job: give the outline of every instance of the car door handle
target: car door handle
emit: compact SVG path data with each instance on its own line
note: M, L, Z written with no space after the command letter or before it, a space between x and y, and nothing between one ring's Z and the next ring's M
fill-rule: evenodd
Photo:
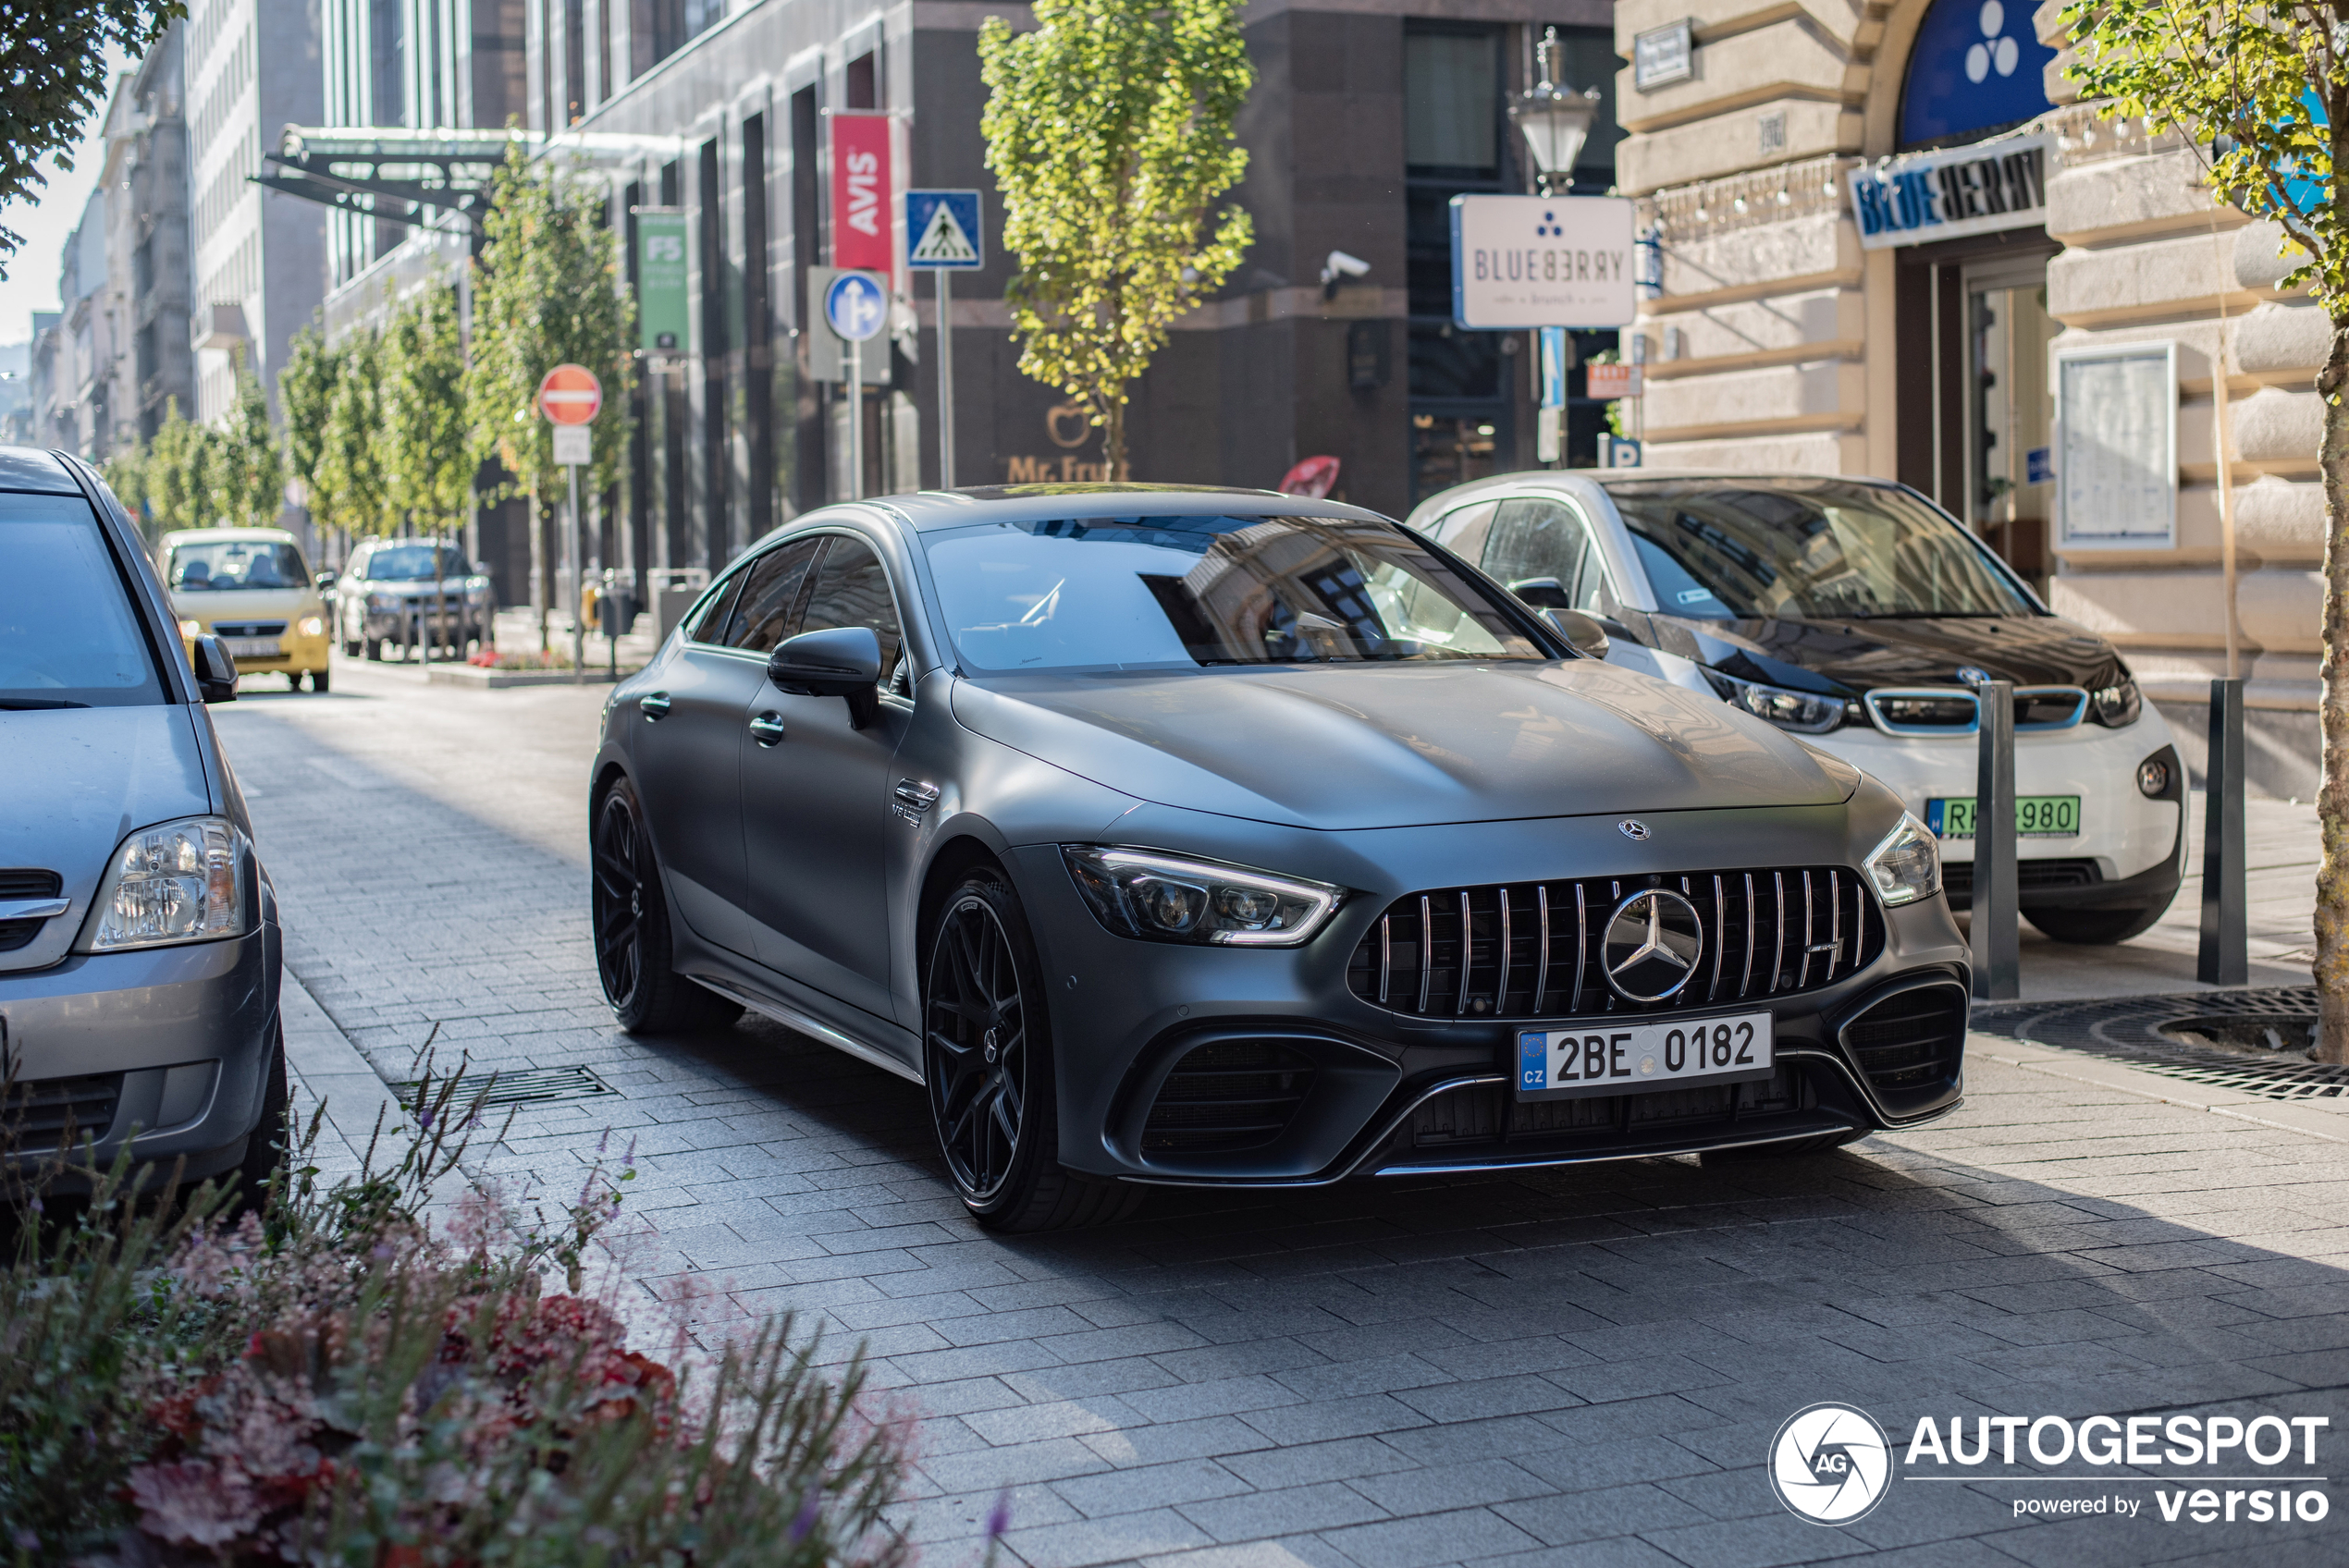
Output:
M665 692L654 692L639 699L638 707L647 719L657 721L670 711L671 704L670 695Z
M761 747L770 747L785 740L785 724L780 714L769 711L760 713L750 720L747 727L752 736Z

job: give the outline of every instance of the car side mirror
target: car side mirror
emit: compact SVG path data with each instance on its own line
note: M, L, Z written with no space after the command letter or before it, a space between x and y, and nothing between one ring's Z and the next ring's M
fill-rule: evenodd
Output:
M781 691L793 694L843 697L848 701L853 727L862 729L878 712L878 687L881 668L881 650L877 633L870 627L858 626L807 631L784 640L769 655L766 677Z
M1573 608L1571 599L1559 579L1554 576L1541 576L1509 582L1508 586L1511 592L1526 604L1538 609L1556 608L1568 609Z
M234 661L218 637L205 633L193 639L191 645L191 658L201 701L207 704L233 701L237 695L237 672Z
M315 588L321 592L331 590L337 580L337 574L330 570L320 570L314 574L314 582Z
M1597 619L1569 607L1551 606L1541 609L1540 614L1579 654L1593 659L1605 660L1612 643L1606 630Z

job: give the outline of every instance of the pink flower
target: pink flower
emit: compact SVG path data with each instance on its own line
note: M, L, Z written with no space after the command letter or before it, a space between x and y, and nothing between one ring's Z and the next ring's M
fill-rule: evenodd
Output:
M181 1545L217 1546L248 1533L260 1524L264 1511L260 1501L234 1470L224 1475L209 1464L192 1462L144 1465L131 1472L129 1482L133 1502L141 1509L141 1527L150 1534Z

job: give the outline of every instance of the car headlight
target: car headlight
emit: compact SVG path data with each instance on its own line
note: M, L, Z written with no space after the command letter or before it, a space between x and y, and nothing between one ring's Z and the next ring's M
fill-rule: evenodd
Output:
M1707 668L1703 673L1725 701L1787 730L1808 734L1822 734L1837 729L1845 718L1846 702L1842 697L1796 691L1741 680Z
M1934 896L1941 888L1938 845L1932 832L1913 815L1904 813L1898 826L1875 848L1863 864L1885 906L1896 907Z
M178 631L183 637L191 638L201 635L203 631L200 620L189 619L178 621Z
M225 818L201 815L131 832L116 851L96 900L98 916L84 950L100 952L215 939L243 935L248 930L244 839L239 829Z
M323 635L325 631L325 621L322 616L313 615L302 618L298 624L298 633L306 637L315 637Z
M2142 704L2141 694L2133 679L2124 677L2119 683L2094 691L2090 694L2089 711L2096 723L2111 728L2123 728L2134 723L2140 716Z
M366 596L366 606L372 610L382 610L391 607L391 598L386 594L371 593Z
M1295 947L1310 939L1337 908L1344 892L1336 887L1144 850L1064 844L1063 854L1079 892L1101 923L1113 933L1142 939L1207 945Z

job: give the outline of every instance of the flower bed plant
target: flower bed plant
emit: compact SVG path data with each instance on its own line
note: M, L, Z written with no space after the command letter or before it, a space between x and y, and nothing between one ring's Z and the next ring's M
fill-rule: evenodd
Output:
M483 648L469 655L466 662L473 666L493 669L534 671L547 670L568 670L573 667L570 652L560 648L538 651Z
M837 1373L817 1367L815 1341L773 1319L715 1356L691 1353L682 1334L658 1360L635 1348L611 1301L582 1292L588 1250L619 1212L618 1181L599 1160L559 1223L525 1219L471 1189L445 1226L424 1218L432 1190L453 1176L477 1113L427 1070L412 1134L391 1165L325 1185L309 1156L318 1123L266 1194L231 1219L229 1193L141 1194L124 1162L68 1214L43 1212L41 1171L18 1182L16 1252L0 1281L0 1562L152 1568L198 1564L338 1564L357 1568L844 1563L895 1568L912 1554L885 1519L906 1476L909 1424L874 1412L860 1358Z

